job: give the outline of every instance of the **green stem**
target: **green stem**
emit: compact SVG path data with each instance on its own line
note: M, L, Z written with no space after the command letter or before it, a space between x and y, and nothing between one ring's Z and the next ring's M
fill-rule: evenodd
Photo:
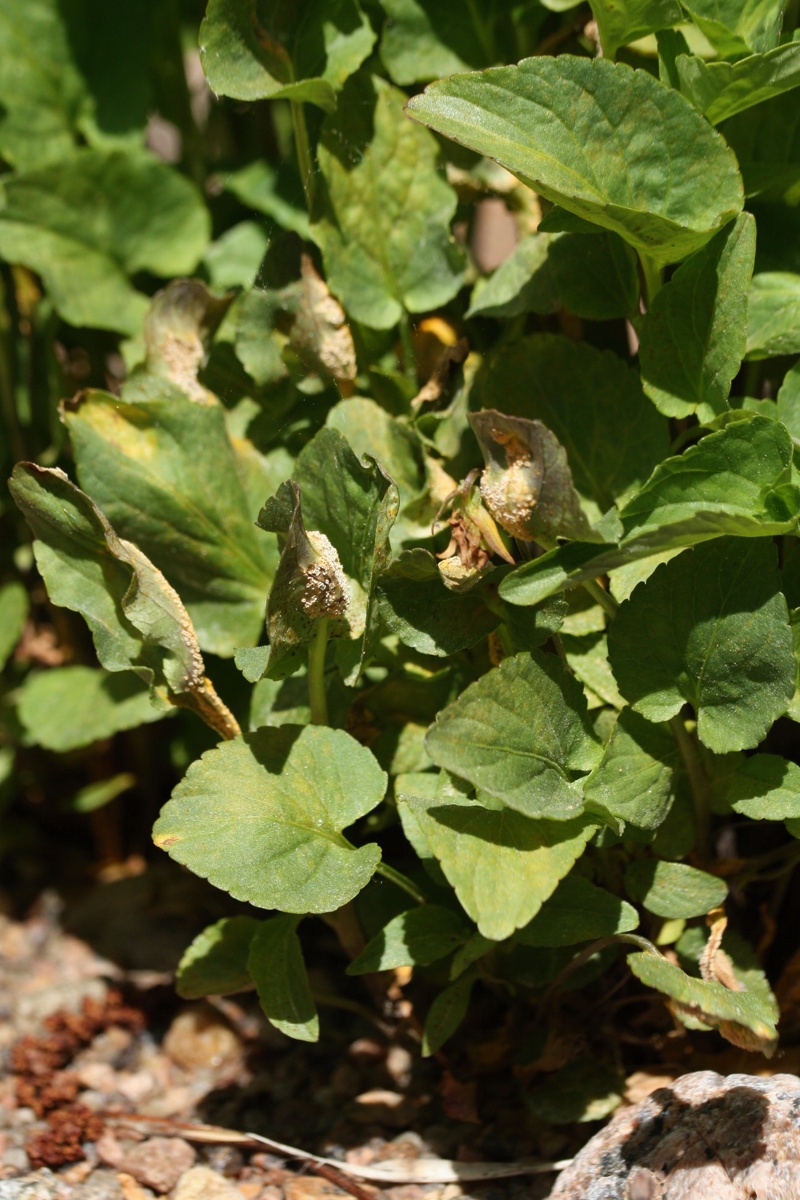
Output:
M404 374L408 377L416 380L417 374L416 358L414 350L413 335L409 314L404 310L399 322L399 330L402 349Z
M615 599L596 580L584 580L582 585L586 591L604 610L609 617L615 618L619 610L619 605Z
M644 284L644 295L646 307L650 308L655 297L661 288L663 281L661 271L654 260L649 255L639 252L639 258Z
M311 722L316 725L328 725L328 713L325 686L325 664L328 630L328 618L323 617L318 619L315 637L309 648L308 659L308 681Z
M312 215L315 196L315 179L304 109L302 102L290 101L298 165L309 215Z
M710 807L709 784L707 776L698 752L697 745L693 736L687 731L681 716L677 715L668 722L669 727L675 737L689 780L693 801L697 830L697 844L702 857L706 857L710 825Z
M487 61L490 66L498 61L491 25L490 21L484 21L479 8L474 0L467 0L467 6L473 26L477 34Z
M13 321L10 302L6 303L11 285L10 273L0 276L0 410L8 432L11 451L15 461L26 459L25 442L16 403L14 381L12 373L13 351Z
M385 878L399 887L419 903L423 904L427 903L427 898L419 888L405 875L385 862L380 862L377 867L377 873L381 875Z

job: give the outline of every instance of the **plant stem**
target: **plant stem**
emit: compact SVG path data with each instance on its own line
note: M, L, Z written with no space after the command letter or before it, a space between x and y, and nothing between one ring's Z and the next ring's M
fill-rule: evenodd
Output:
M639 252L639 258L644 284L644 295L646 307L650 308L655 297L661 288L663 281L661 271L655 262L649 255Z
M702 857L706 858L710 825L709 782L698 752L694 737L687 731L682 718L678 714L667 723L675 737L689 780L693 801L697 830L697 844Z
M587 592L604 610L612 619L616 617L620 607L617 601L595 580L585 580L582 585Z
M404 374L409 378L416 379L417 373L416 359L414 349L412 329L409 314L404 310L399 322L399 330L403 356L403 364Z
M380 862L377 867L377 873L381 875L388 880L403 890L419 903L423 904L427 903L427 899L420 889L405 875L385 862Z
M235 717L218 695L209 678L204 678L201 683L178 695L170 696L170 702L179 707L188 708L201 718L209 727L227 741L241 735L241 729Z
M312 724L328 725L328 713L325 686L325 664L328 630L328 618L323 617L318 619L315 637L309 648L308 661L308 685Z
M314 205L315 193L315 179L304 109L302 102L292 101L290 102L298 165L308 210L310 216Z

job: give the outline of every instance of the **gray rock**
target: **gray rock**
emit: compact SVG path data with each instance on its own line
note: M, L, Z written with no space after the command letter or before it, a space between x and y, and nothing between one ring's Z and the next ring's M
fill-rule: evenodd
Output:
M759 1077L738 1074L724 1077L709 1071L682 1076L672 1086L659 1088L639 1104L618 1112L604 1129L591 1140L559 1178L551 1194L551 1200L800 1200L800 1079L790 1074Z

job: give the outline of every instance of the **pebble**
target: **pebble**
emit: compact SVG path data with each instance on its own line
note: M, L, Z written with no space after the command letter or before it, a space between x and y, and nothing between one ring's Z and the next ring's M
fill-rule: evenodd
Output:
M210 1005L198 1004L184 1009L173 1021L164 1039L163 1049L176 1065L187 1071L211 1069L218 1073L232 1073L239 1069L243 1060L243 1047L241 1039L224 1018Z
M196 1152L190 1144L181 1138L152 1137L135 1146L125 1154L120 1163L120 1170L130 1175L138 1182L160 1194L165 1194L173 1189L181 1178L196 1162Z
M736 1074L724 1077L711 1070L684 1075L633 1106L619 1111L602 1131L592 1138L558 1179L550 1200L800 1200L797 1166L800 1156L800 1078L786 1074L764 1077Z
M235 1185L207 1167L199 1166L186 1171L179 1181L172 1195L172 1200L242 1200L242 1194Z

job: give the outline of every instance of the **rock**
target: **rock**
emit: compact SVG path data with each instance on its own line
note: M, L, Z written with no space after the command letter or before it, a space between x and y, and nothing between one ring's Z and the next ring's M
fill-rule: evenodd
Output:
M154 1200L154 1193L149 1189L140 1186L136 1180L129 1174L125 1172L118 1172L117 1177L122 1192L123 1200Z
M181 1177L195 1165L196 1153L192 1146L181 1138L163 1137L153 1137L144 1141L127 1152L119 1164L119 1169L130 1175L139 1183L161 1194L165 1194L173 1189Z
M243 1046L240 1038L230 1025L211 1005L197 1004L183 1010L173 1021L164 1039L163 1049L178 1066L187 1071L211 1069L218 1073L233 1073L240 1068L243 1058Z
M172 1200L242 1200L242 1194L235 1185L209 1168L200 1166L191 1168L180 1179L173 1193Z
M736 1074L724 1077L710 1070L683 1076L633 1106L619 1111L604 1129L589 1142L557 1180L550 1200L800 1200L797 1166L800 1156L800 1078L786 1074L764 1077Z

